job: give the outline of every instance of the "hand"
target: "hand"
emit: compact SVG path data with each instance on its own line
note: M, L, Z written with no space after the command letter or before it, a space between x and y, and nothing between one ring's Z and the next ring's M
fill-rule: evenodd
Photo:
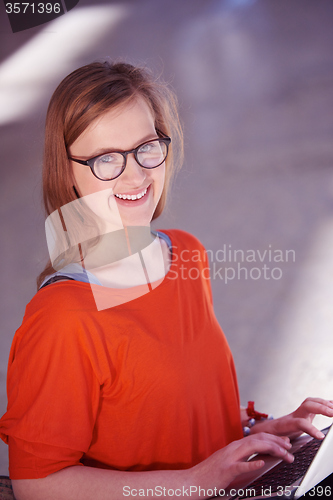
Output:
M247 461L249 457L256 453L268 454L284 460L289 463L293 462L294 458L288 451L291 447L289 438L285 437L284 438L264 433L259 433L233 442L216 452L208 458L190 469L191 479L190 477L191 484L199 486L203 488L210 488L225 489L234 479L242 474L260 469L264 466L264 460L255 460Z
M272 420L267 420L254 425L251 429L251 435L260 432L264 432L271 433L278 436L288 436L291 440L299 436L304 432L317 439L323 439L324 435L312 424L312 422L316 414L324 415L329 417L333 417L333 401L330 401L319 398L307 398L295 411L285 416Z

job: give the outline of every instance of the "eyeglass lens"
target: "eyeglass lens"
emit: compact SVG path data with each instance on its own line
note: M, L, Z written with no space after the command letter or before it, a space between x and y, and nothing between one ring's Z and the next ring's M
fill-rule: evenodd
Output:
M141 145L139 149L135 153L136 160L142 167L149 168L154 168L160 165L165 159L167 155L167 145L162 141L158 140L154 140ZM109 153L102 155L95 159L93 167L96 176L103 180L110 180L117 177L121 172L124 166L126 159L122 154L114 152L116 153Z

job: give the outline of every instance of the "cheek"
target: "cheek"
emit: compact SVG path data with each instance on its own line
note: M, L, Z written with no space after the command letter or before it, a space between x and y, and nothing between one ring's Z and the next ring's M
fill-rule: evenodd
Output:
M95 215L95 220L100 230L100 234L104 234L106 232L115 231L121 229L123 226L118 207L114 197L112 188L101 190L84 196L84 203Z
M105 182L101 181L94 176L91 171L89 167L82 166L73 162L72 169L75 186L81 196L85 196L91 194L104 190L110 190L113 186L114 182Z
M162 193L164 187L165 179L165 164L164 164L159 167L157 167L153 173L155 188L156 196L158 196L158 200L159 199Z
M87 216L84 207L88 207L89 211L89 223L91 226L92 220L96 223L94 228L98 228L98 234L103 234L107 232L119 230L123 227L117 204L113 195L115 182L111 181L105 182L101 181L94 176L89 168L84 167L80 168L80 165L73 165L73 176L75 186L84 202L84 206L79 205L77 207L79 211L82 210L82 217Z

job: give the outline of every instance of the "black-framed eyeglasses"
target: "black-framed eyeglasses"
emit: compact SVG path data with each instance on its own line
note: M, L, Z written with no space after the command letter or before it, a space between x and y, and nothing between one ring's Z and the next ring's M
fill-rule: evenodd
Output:
M145 142L133 149L128 151L111 151L86 160L82 160L69 157L68 159L85 166L89 166L94 176L100 180L105 181L114 180L122 174L126 167L127 159L127 155L133 153L138 164L142 167L148 169L152 169L158 167L166 160L168 153L168 149L171 142L171 138L163 135L163 137L148 141Z

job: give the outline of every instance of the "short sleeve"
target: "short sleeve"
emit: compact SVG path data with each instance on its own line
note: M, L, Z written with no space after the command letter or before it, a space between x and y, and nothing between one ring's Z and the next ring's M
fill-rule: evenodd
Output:
M80 460L80 454L76 451L68 448L54 447L37 443L32 444L23 440L8 435L9 461L9 474L11 479L34 479L41 478L67 467L76 465L83 466Z
M9 443L10 473L13 479L42 477L70 465L77 465L91 444L94 426L98 409L101 382L93 364L95 346L77 312L51 306L36 310L26 318L15 336L11 352L7 379L8 407L7 412L0 421L1 438Z

